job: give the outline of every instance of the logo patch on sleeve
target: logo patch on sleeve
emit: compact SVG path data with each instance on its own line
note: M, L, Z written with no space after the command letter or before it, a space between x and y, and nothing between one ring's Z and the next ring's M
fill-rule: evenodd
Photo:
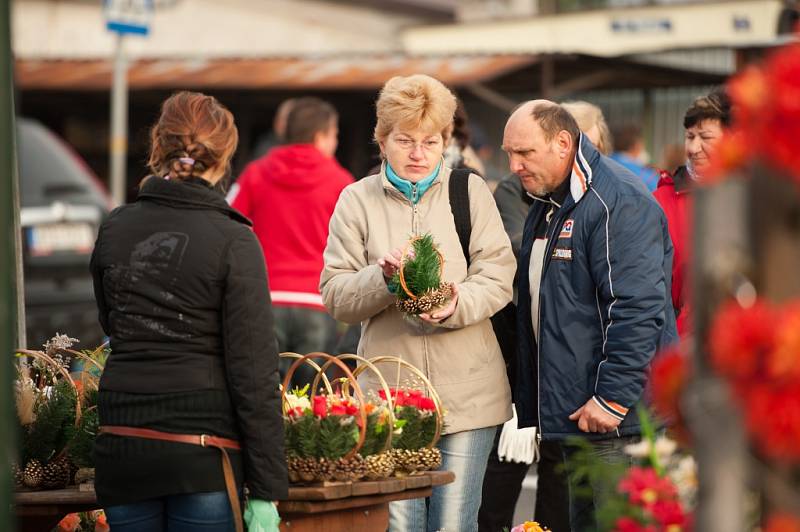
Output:
M555 248L553 252L552 259L556 260L560 260L571 261L572 259L572 249L564 248Z
M574 219L569 219L564 222L558 238L571 238L573 230L574 223Z

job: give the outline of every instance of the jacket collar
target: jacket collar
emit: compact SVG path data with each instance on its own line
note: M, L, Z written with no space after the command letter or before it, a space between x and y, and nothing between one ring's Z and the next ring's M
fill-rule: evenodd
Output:
M146 178L140 190L136 201L145 200L152 200L163 204L179 206L184 208L216 210L245 225L252 226L252 222L246 217L228 205L222 195L211 187L191 181L182 182L177 180L165 179L152 176Z
M684 166L682 166L677 169L672 177L675 192L679 194L690 192L694 185L694 181L689 174L688 169Z
M578 144L578 148L572 166L572 170L570 176L570 194L576 204L586 193L591 186L594 178L591 163L595 163L599 156L599 154L592 144L588 140L583 133L580 133Z

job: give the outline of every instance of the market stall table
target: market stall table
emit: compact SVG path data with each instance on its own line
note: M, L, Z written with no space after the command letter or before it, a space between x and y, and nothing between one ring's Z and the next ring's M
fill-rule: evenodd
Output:
M448 471L434 471L414 476L373 481L362 481L351 483L327 483L318 485L290 487L288 499L280 501L278 508L282 518L281 532L318 531L324 527L325 532L342 532L384 530L388 527L388 505L389 501L419 498L430 496L433 487L454 482L455 474ZM53 529L65 514L98 508L94 490L80 491L76 486L67 489L23 492L16 492L14 502L20 532L47 532Z

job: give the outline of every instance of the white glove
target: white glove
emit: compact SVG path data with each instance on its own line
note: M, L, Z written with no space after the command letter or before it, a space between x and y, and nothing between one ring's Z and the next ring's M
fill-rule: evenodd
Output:
M539 461L539 451L536 439L537 427L530 427L521 429L517 428L518 422L514 405L512 403L512 411L513 415L510 420L504 423L498 444L498 458L502 461L510 461L529 464Z

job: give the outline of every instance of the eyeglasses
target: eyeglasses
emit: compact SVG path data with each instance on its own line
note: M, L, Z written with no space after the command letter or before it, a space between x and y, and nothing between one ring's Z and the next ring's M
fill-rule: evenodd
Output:
M405 137L400 137L398 138L392 138L393 142L400 148L407 151L412 151L419 147L426 151L430 151L441 148L442 143L442 139L429 139L419 142L413 140Z

